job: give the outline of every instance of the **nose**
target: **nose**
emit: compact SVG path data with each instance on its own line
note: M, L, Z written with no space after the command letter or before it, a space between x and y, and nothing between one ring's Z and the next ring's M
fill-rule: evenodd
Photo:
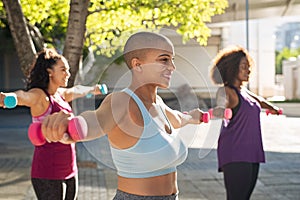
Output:
M251 68L249 66L247 69L247 73L250 74L251 72Z
M67 70L66 72L66 76L68 79L71 75L70 70Z
M173 71L177 70L176 69L176 66L174 62L175 61L172 61L168 68L168 70Z

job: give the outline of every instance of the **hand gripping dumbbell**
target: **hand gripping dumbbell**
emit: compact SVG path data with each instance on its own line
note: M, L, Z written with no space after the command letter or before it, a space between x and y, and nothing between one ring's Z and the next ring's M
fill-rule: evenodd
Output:
M99 90L101 93L101 94L106 95L108 93L108 89L106 85L107 84L101 84L97 85ZM88 93L86 96L86 98L90 98L94 95L92 93Z
M16 107L18 103L16 94L14 93L9 93L4 99L4 106L7 108L11 109Z
M210 118L210 113L208 112L203 112L202 115L201 119L199 120L205 123L208 123L209 122L211 117Z
M231 119L232 117L232 110L229 108L214 108L216 109L211 108L208 112L210 113L211 118L217 118L215 117L220 118ZM214 112L216 112L216 115L214 115Z
M279 115L283 114L283 109L281 108L280 107L277 113L277 115ZM272 112L268 109L266 109L266 115L269 116L267 115L272 114Z
M210 114L207 112L203 112L201 116L201 117L200 121L206 123L208 123L210 119ZM188 114L188 112L186 111L184 111L183 114Z
M65 140L66 141L70 138L74 141L80 141L87 137L87 124L84 118L80 116L78 116L73 118L69 121L68 128L68 133L65 133L61 141L63 144ZM40 122L33 122L29 127L28 132L28 136L32 144L36 146L40 146L45 144L47 140L44 136L42 132L42 127L41 129L42 123Z

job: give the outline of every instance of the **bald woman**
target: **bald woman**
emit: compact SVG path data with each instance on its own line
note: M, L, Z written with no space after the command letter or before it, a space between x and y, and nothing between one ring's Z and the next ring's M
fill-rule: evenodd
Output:
M132 74L129 86L121 91L115 92L107 95L97 110L93 111L86 111L73 118L67 114L60 112L48 117L43 123L42 130L45 137L50 141L60 141L74 118L77 119L78 124L83 132L84 137L81 141L90 140L100 137L107 134L109 141L113 160L117 170L118 180L118 186L114 200L128 199L133 200L173 200L178 199L178 189L177 182L176 167L184 162L187 156L187 147L178 135L178 129L188 124L201 124L203 113L200 109L195 109L184 114L168 107L163 101L161 97L157 95L157 89L161 88L165 89L169 87L172 74L175 70L174 57L175 55L173 43L166 37L160 34L149 32L139 32L130 36L125 45L124 50L124 58L127 65Z

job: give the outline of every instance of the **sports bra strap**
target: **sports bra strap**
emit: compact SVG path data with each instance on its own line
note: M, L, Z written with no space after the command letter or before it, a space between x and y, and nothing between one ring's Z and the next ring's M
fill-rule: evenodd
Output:
M141 112L144 120L144 124L146 125L149 124L152 118L148 112L148 111L143 103L140 99L133 91L128 88L126 88L122 90L129 95L131 97L132 97L137 104L140 109Z

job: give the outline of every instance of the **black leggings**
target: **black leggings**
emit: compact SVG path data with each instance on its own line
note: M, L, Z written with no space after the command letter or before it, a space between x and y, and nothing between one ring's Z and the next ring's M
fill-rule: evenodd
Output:
M259 163L234 162L236 163L229 163L222 167L223 172L224 176L224 181L226 190L227 200L249 200L257 181L259 169Z
M63 180L52 180L44 179L32 178L31 181L36 195L38 199L39 200L73 200L77 199L78 187L78 183L77 176L74 177L69 179Z

